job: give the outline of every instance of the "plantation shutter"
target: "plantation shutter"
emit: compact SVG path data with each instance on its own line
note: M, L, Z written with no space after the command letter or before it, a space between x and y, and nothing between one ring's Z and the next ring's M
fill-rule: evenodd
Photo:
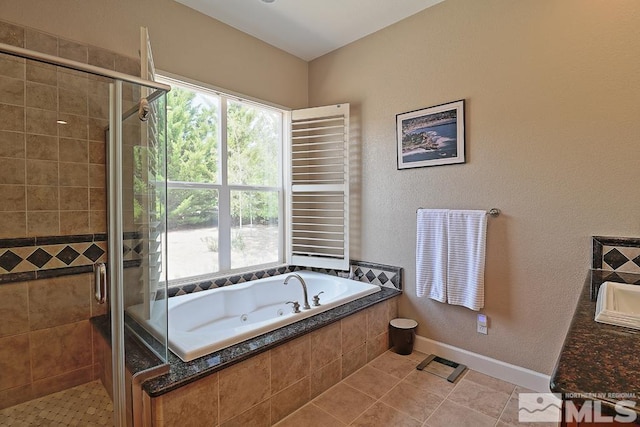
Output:
M291 111L290 187L289 230L289 262L294 265L332 269L349 270L349 170L349 103Z

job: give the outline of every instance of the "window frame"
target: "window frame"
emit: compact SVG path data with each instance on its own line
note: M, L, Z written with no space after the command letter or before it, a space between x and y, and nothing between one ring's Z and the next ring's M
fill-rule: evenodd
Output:
M168 280L168 287L178 286L257 270L281 267L287 265L288 259L287 211L289 180L290 134L291 112L285 107L221 89L211 85L164 71L156 70L156 80L177 87L198 92L208 93L220 98L219 124L218 135L219 141L218 152L219 160L218 183L203 183L184 181L169 181L167 176L167 189L197 189L218 191L218 246L226 250L218 252L218 271L209 273ZM280 134L278 180L275 186L264 186L233 184L228 184L227 153L227 109L229 100L242 103L262 109L271 109L282 115ZM231 195L233 191L255 191L276 192L279 206L278 211L278 261L235 268L231 268ZM167 260L171 257L168 248Z

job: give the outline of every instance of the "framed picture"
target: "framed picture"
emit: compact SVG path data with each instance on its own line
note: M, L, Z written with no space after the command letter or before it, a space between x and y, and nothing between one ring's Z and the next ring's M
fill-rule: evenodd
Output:
M398 169L403 169L461 163L465 163L464 99L454 102L404 113L396 115L397 141L397 155Z

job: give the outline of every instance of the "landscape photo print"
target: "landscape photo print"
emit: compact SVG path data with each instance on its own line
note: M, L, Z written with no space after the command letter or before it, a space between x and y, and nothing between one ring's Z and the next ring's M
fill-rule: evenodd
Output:
M465 163L464 112L464 99L454 102L404 113L396 115L398 169L443 165L461 163Z

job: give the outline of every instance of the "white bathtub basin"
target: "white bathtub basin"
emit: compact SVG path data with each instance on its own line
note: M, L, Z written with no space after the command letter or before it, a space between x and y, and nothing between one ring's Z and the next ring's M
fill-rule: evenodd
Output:
M261 279L240 284L173 297L168 299L168 334L169 348L184 361L189 361L295 322L304 319L379 291L379 286L309 271L297 271L307 284L309 304L312 304L312 297L320 293L320 306L294 313L288 301L298 301L302 307L304 299L302 287L296 278L291 278L288 284L284 286L285 274ZM162 318L144 319L142 305L128 307L127 312L152 334L162 337ZM152 310L159 313L163 310Z
M600 286L597 299L595 321L610 324L636 329L640 329L640 286L636 285L631 285L613 282L605 282Z

